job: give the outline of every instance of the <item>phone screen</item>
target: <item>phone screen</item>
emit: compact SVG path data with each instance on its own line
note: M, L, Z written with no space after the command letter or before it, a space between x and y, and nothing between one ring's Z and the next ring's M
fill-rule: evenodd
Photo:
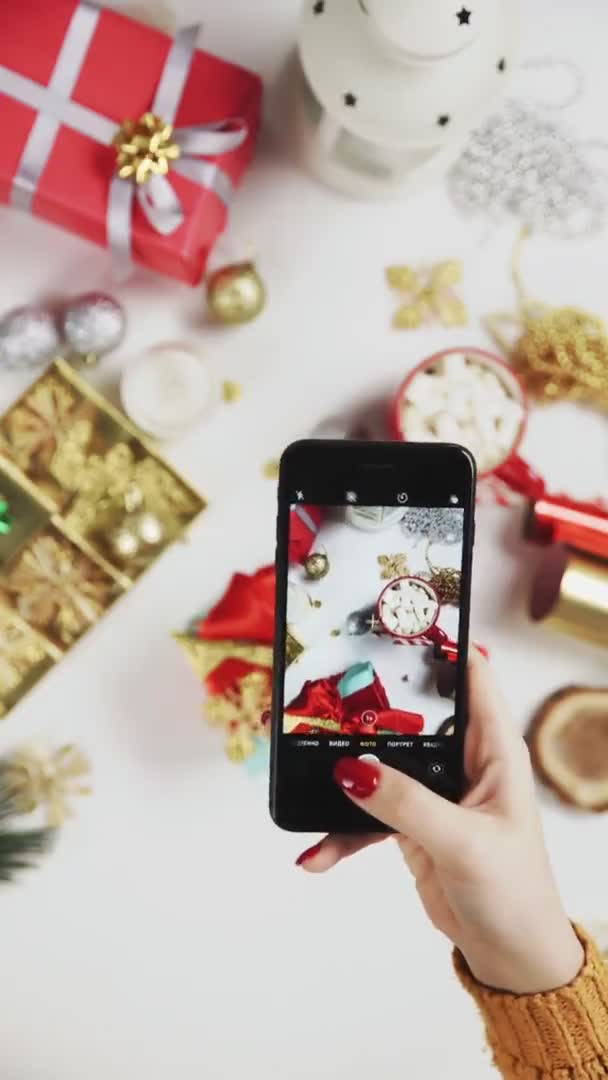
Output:
M347 827L352 808L343 814L331 793L331 767L343 755L366 755L411 773L448 797L458 797L462 782L462 740L465 722L462 695L463 663L466 657L473 473L467 456L456 447L443 458L448 467L437 470L438 459L424 447L391 447L396 460L386 466L367 461L360 444L354 444L352 466L348 470L348 444L343 444L341 469L331 463L316 483L314 471L298 484L299 471L285 479L283 515L282 571L278 576L282 596L281 661L275 674L274 741L277 761L275 791L292 821L338 813L339 821L318 827ZM418 473L416 483L407 473L413 469Z

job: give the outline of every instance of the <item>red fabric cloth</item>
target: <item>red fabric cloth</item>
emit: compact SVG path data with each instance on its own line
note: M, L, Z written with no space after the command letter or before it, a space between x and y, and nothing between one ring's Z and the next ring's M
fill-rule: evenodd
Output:
M418 734L424 728L424 717L419 714L391 708L385 690L376 673L372 684L343 699L338 692L337 686L344 673L339 673L322 679L306 681L297 697L284 709L288 715L331 720L339 724L342 733L356 735L375 734L379 728L401 734ZM311 725L303 723L292 730L291 734L306 734L311 732Z
M255 642L261 644L272 644L274 637L274 602L275 570L273 565L268 565L249 575L241 573L234 574L225 593L205 618L200 621L197 627L197 637L206 640L235 640Z
M290 509L289 528L288 559L290 564L303 562L310 553L315 539L320 527L323 515L323 509L319 506L308 504L298 504Z
M238 691L239 685L242 679L253 672L261 672L267 676L269 687L271 680L271 669L242 660L238 658L229 657L222 661L204 678L205 686L210 695L225 694L234 691Z
M344 714L344 704L337 690L337 685L342 673L318 680L309 680L305 682L300 692L284 711L289 714L305 717L314 717L342 722Z
M125 118L136 119L151 107L170 44L169 36L113 11L103 9L73 94L73 100L115 121L117 129ZM115 171L116 149L103 146L66 127L60 127L34 198L32 213L100 245L106 245L106 213L109 183ZM242 146L215 159L235 185L239 182L252 156L260 113L262 86L259 76L197 49L176 115L176 128L232 118L245 120L250 135ZM226 208L215 195L174 172L170 178L184 211L184 222L172 235L164 236L152 229L137 206L133 216L133 255L135 260L158 272L195 285L200 279L209 252L226 223ZM43 84L47 85L78 0L2 0L0 7L0 64ZM8 97L0 94L0 202L8 202L13 179L36 114L32 109Z

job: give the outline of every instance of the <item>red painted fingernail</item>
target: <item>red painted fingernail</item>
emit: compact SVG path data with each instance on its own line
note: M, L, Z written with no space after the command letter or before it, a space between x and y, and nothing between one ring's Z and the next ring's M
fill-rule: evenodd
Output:
M370 797L377 788L380 777L380 773L376 766L367 761L356 758L344 757L337 761L333 770L333 777L335 781L344 791L358 799L364 799Z
M301 853L296 860L295 865L300 866L316 855L322 849L322 840Z

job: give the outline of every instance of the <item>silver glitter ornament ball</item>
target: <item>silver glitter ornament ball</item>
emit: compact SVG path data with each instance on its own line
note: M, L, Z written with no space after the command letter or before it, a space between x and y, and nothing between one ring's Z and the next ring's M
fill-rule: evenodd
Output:
M432 508L424 507L411 507L406 510L401 527L408 536L433 543L454 544L462 539L463 525L463 512L461 508L439 507Z
M45 365L60 352L60 339L55 321L51 313L44 308L33 305L28 305L10 311L0 321L0 370L5 369L34 368Z
M126 323L124 308L112 297L104 293L92 292L82 295L71 302L64 312L62 325L64 337L71 350L80 357L94 362L96 358L116 348L124 338Z

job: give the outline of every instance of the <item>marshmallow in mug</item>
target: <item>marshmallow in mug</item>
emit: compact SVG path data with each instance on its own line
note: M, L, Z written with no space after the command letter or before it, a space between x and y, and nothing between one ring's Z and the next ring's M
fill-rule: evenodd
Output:
M430 368L421 370L406 387L401 404L401 427L409 440L455 442L468 448L475 458L480 472L491 471L507 457L515 445L524 416L524 406L514 396L506 382L491 365L476 357L462 353L451 353L436 360Z
M423 633L433 625L438 615L439 603L433 591L421 581L410 578L403 578L397 580L383 592L380 602L380 617L387 630L399 636L415 636Z

